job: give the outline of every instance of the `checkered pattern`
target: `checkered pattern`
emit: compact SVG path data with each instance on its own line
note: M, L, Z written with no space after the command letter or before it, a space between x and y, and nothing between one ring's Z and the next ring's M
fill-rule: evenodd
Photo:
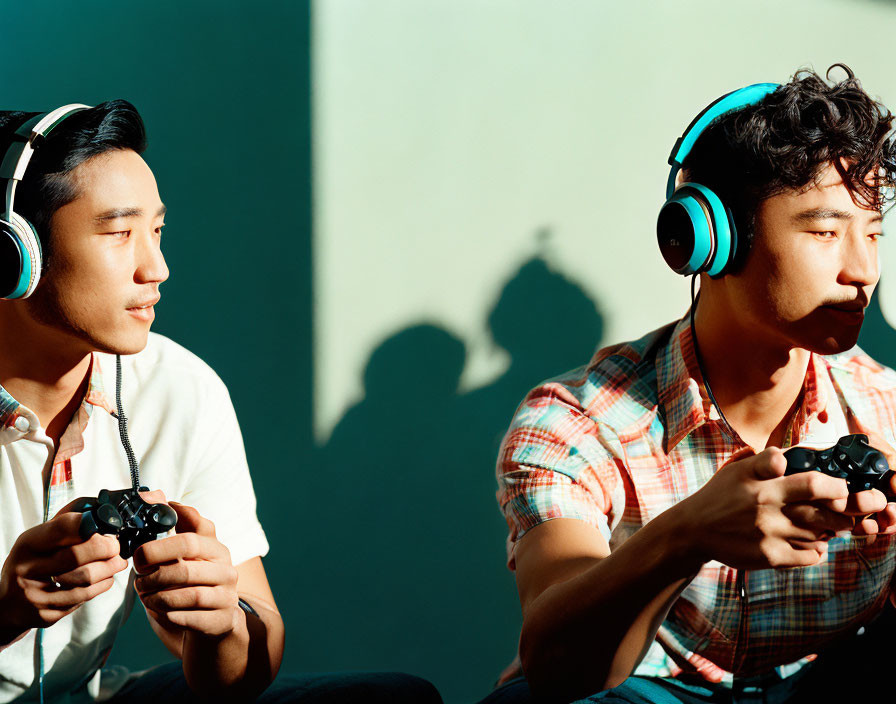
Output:
M745 444L729 434L706 393L694 353L688 317L637 340L600 350L589 366L540 385L524 399L505 438L498 461L498 500L508 522L508 565L514 569L514 544L529 530L547 520L563 517L586 521L602 532L613 550L653 518L697 490ZM855 629L875 616L885 603L896 557L893 538L885 536L868 546L863 538L848 536L831 540L827 562L810 568L746 571L746 601L739 596L737 570L717 562L708 562L678 598L635 674L649 676L675 676L683 672L699 673L709 681L731 682L734 674L748 676L780 667L783 675L798 669L833 637ZM896 414L896 373L875 363L857 348L839 355L810 357L801 402L788 427L786 445L830 446L848 430L845 411L848 407L866 427L878 429L892 445Z

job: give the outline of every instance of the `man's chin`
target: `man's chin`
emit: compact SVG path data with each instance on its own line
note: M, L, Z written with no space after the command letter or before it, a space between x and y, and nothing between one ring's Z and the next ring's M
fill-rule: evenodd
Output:
M125 356L135 354L140 352L146 347L148 340L148 332L140 336L136 335L109 340L94 340L96 347L96 351L108 354Z
M858 338L858 330L854 333L846 334L830 335L818 341L814 344L805 346L806 349L821 355L831 355L836 354L850 350L857 344Z

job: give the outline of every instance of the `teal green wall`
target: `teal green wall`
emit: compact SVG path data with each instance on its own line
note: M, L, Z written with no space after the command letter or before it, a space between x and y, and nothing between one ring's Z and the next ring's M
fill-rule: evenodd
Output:
M300 635L309 620L318 625L325 614L338 615L338 606L317 600L308 591L302 546L309 542L309 526L295 508L303 502L302 473L307 471L311 446L311 290L310 18L308 1L261 0L257 2L157 0L137 3L103 0L60 2L3 3L3 60L0 109L44 110L69 102L95 103L120 96L134 103L146 121L150 146L145 156L155 174L169 214L163 246L171 272L152 328L180 342L212 365L228 385L239 417L258 495L260 517L269 534L272 550L265 564L289 630L286 669L303 670L307 652L316 648ZM137 609L117 643L111 660L139 669L171 658L146 625L142 609ZM330 652L329 669L339 669L339 652Z

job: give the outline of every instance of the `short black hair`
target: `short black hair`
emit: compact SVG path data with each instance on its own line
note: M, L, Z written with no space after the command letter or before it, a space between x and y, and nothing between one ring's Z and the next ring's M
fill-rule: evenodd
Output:
M104 102L94 107L74 113L65 118L36 148L22 180L16 187L14 210L32 224L41 240L45 261L49 262L51 251L50 222L55 211L76 199L79 193L70 174L77 166L91 158L112 150L132 150L139 154L144 153L146 146L145 126L137 110L130 102L118 99ZM15 131L28 120L41 113L14 111L0 111L0 145L4 154L12 143Z
M832 70L839 67L847 77L830 84L811 69L800 69L791 79L756 104L719 116L698 138L682 165L688 180L702 184L714 191L731 210L738 236L748 245L754 234L755 214L760 203L767 198L788 191L802 191L815 183L827 165L833 163L857 206L881 210L893 203L896 180L896 146L891 131L894 116L884 105L867 94L849 67L838 63L828 69L825 77L830 78ZM749 247L737 246L741 256Z

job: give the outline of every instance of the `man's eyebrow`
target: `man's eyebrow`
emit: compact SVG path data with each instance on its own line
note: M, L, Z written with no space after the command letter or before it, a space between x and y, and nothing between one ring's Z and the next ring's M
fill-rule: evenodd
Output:
M121 218L137 217L142 216L144 212L141 208L135 207L125 207L121 208L114 208L97 215L94 219L95 222L100 223ZM167 207L163 204L156 213L156 217L162 217L167 211Z
M854 217L848 212L836 209L817 208L801 211L793 216L794 222L804 222L827 219L850 220Z
M847 220L853 220L853 215L849 212L836 209L815 208L799 212L793 216L793 221L799 223L803 223L826 219ZM869 223L877 223L883 221L883 216L878 210L875 215L869 220Z

